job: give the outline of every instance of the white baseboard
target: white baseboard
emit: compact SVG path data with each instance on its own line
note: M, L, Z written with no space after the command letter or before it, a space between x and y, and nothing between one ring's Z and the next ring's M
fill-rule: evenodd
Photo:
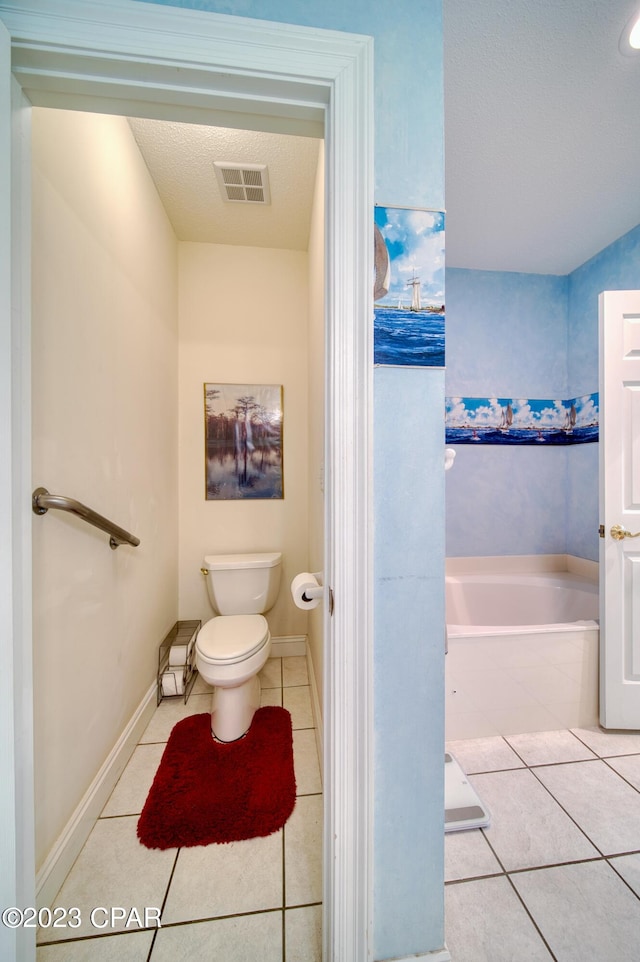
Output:
M306 635L299 635L297 636L281 636L272 638L270 657L281 657L302 656L306 655L307 646Z
M451 957L449 951L445 948L425 953L421 953L409 956L397 957L390 959L382 960L382 962L451 962Z
M311 692L311 699L317 750L320 763L320 770L321 778L324 782L323 760L324 758L323 751L323 724L322 713L313 663L310 646L307 644L306 657L309 681Z
M37 874L36 883L36 899L38 908L51 906L67 875L85 843L150 720L157 706L157 684L155 680L99 771Z

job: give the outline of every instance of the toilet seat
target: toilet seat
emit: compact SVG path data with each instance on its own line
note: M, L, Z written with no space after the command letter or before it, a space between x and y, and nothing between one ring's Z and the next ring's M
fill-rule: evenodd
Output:
M267 621L261 614L250 615L227 615L216 617L210 620L200 629L196 641L196 650L202 660L213 665L229 665L244 661L257 652L269 641L270 635Z

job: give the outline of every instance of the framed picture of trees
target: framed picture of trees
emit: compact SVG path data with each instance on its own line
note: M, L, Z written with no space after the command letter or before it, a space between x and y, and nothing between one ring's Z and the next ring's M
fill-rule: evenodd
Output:
M204 383L205 426L205 496L207 500L283 499L284 495L283 486L283 389L281 385L257 385Z

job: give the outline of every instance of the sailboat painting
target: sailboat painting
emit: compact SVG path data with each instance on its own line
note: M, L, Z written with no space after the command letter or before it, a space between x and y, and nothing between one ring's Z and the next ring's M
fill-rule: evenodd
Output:
M375 206L374 215L374 363L379 365L445 367L445 319L444 274L445 224L444 213L430 210Z
M205 451L205 500L283 499L283 420L282 385L219 384L205 383L204 388Z
M594 393L566 400L517 399L507 398L472 398L446 397L445 430L446 444L540 444L563 445L597 441L599 436L599 393Z

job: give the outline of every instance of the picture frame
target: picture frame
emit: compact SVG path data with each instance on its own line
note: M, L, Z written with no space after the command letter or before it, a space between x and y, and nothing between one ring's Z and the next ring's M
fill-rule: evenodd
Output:
M445 248L445 212L426 209L376 206L374 212L374 364L384 366L445 367L445 303L444 288Z
M284 498L283 467L283 385L204 383L205 458L205 500L271 500Z

